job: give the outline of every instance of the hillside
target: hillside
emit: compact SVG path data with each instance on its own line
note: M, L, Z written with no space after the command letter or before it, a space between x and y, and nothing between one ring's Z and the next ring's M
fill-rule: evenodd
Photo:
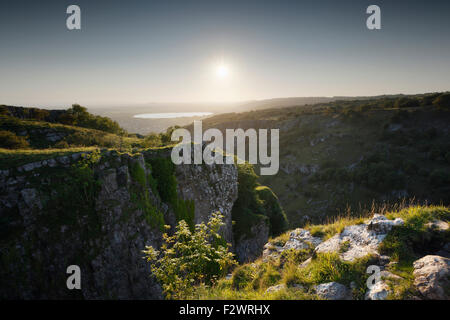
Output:
M270 186L278 196L293 229L309 222L322 223L331 217L345 213L349 207L362 211L370 209L372 203L394 203L406 199L414 198L421 202L449 205L450 159L450 129L449 94L438 93L397 98L387 97L364 100L331 102L326 104L217 115L203 121L203 128L219 128L223 131L227 128L280 128L280 171L274 176L261 176L261 183Z
M246 165L173 165L170 158L171 149L167 135L163 134L140 137L127 134L118 126L117 133L108 132L111 124L105 119L99 119L82 110L84 121L62 124L50 118L35 119L37 112L24 111L33 116L26 118L22 117L24 109L13 109L21 112L0 115L0 132L2 136L0 152L0 298L5 299L146 299L163 298L161 287L154 279L144 261L142 252L148 244L160 249L166 225L174 232L179 223L184 222L193 231L196 224L205 223L218 211L224 218L220 231L225 249L235 252L240 261L250 261L259 254L270 236L286 229L278 227L276 232L269 222L286 219L275 195L269 189L258 184L256 175ZM71 264L79 265L84 272L82 291L68 291L65 285L66 267ZM251 207L262 233L245 232L249 222L240 212ZM250 176L250 182L243 181Z
M449 249L449 166L448 141L450 116L446 94L430 94L421 96L340 102L215 116L204 122L204 128L280 128L280 171L276 176L258 177L253 165L174 165L171 161L171 128L164 133L145 136L130 134L110 119L93 115L79 105L55 112L3 106L0 118L0 231L0 297L26 299L59 298L82 299L158 299L162 298L225 299L448 299ZM82 291L65 290L66 266L77 264L84 270ZM367 287L367 268L373 264L381 268L381 280L372 288ZM416 198L411 205L405 198Z
M449 208L432 206L425 207L412 205L395 210L379 211L363 217L354 218L342 217L329 224L323 225L310 225L303 229L298 228L273 239L266 244L263 255L255 262L239 266L226 278L221 279L214 286L199 286L190 297L197 299L277 299L376 300L395 299L418 300L425 299L446 300L450 299L450 248L449 243L450 231L449 226L450 212ZM378 271L379 278L374 277L374 270Z

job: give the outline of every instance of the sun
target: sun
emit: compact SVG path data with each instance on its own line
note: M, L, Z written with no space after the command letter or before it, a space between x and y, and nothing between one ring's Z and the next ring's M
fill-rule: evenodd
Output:
M217 66L216 71L216 75L220 78L224 78L228 76L229 74L229 70L228 66L224 65L225 64L221 64Z

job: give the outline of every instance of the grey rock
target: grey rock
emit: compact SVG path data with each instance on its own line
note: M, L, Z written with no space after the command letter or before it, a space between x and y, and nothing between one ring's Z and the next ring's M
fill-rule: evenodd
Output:
M446 300L450 299L448 294L450 287L450 259L444 257L433 255L427 255L415 261L413 264L414 269L413 274L415 278L414 284L418 290L425 298L430 299Z
M379 280L370 288L368 290L365 295L365 300L385 300L391 292L391 291L388 285L384 281L380 280Z
M449 229L449 225L447 222L439 220L435 220L426 224L426 227L431 228L438 231L445 231Z
M330 283L325 283L314 286L314 290L318 296L319 296L324 299L329 300L347 300L351 299L350 293L348 289L343 285L336 282L328 282Z
M28 188L30 189L22 189L21 192L22 197L27 206L32 209L33 208L37 207L38 209L42 209L42 205L40 200L38 194L37 190L33 188Z
M320 238L312 236L309 231L301 228L298 228L290 232L289 238L286 242L283 247L278 246L268 243L264 246L263 257L264 260L275 259L279 257L283 251L291 249L298 250L306 249L310 248L314 248L322 242Z
M345 261L353 261L368 255L372 255L379 256L378 248L381 243L393 226L397 226L403 224L403 220L398 218L392 221L381 215L376 214L374 217L365 223L357 225L346 226L342 232L319 244L316 248L316 252L340 252L340 250L344 244L349 247L346 251L340 254L341 259Z
M269 227L263 219L259 223L251 227L251 234L254 236L249 238L243 234L239 240L236 245L235 249L236 255L237 260L241 263L249 262L254 260L261 255L264 247L268 240L269 234Z
M0 191L0 205L2 213L19 213L10 215L15 218L8 222L8 227L23 231L11 240L11 244L6 250L11 250L13 262L9 263L6 270L2 270L2 274L8 274L0 288L0 299L70 299L74 298L93 299L159 299L163 297L161 288L151 275L149 263L144 260L142 251L147 244L159 249L162 243L162 231L149 223L142 208L133 201L130 185L135 183L130 175L129 167L134 161L144 166L144 157L140 155L121 155L116 152L111 152L108 158L109 168L104 167L100 168L102 161L94 166L94 171L99 180L99 190L94 200L95 220L91 216L92 212L64 212L55 209L50 212L44 211L43 204L51 203L60 190L50 190L47 195L41 185L52 185L55 174L61 171L51 168L63 165L67 166L79 157L75 155L47 159L38 163L33 163L20 167L22 171L33 170L46 161L47 165L46 174L32 182L29 174L19 176L17 168L7 175L0 173L1 186ZM195 223L206 222L214 211L221 211L225 218L225 225L222 231L229 243L233 240L232 233L231 210L237 196L237 168L233 165L199 167L200 166L176 166L179 197L195 201ZM82 271L82 290L76 294L65 287L67 264L78 264ZM172 209L155 196L149 186L146 190L151 205L164 212L166 217L173 217ZM29 262L31 257L40 264L38 277ZM256 248L249 241L248 247ZM62 215L63 219L50 215ZM75 213L77 219L71 219Z
M266 293L271 293L279 291L286 288L286 285L284 284L277 284L279 285L275 285L270 287L266 289Z

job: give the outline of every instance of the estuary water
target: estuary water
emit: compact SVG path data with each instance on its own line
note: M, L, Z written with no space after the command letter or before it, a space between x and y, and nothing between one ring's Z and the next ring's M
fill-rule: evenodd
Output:
M195 117L202 117L211 115L214 113L208 112L175 112L173 113L154 113L138 114L133 116L134 118L149 119L168 119L174 118Z

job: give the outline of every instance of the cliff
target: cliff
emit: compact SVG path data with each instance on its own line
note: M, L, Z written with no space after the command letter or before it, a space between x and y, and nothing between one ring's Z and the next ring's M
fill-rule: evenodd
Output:
M142 251L146 245L161 246L163 224L175 225L177 220L184 219L191 224L206 221L213 212L220 211L225 217L224 237L229 242L233 241L231 210L237 196L237 168L233 165L210 166L206 165L188 165L172 166L169 149L150 150L135 154L120 153L113 151L75 153L16 166L0 171L1 242L0 299L53 299L71 298L84 299L157 299L162 297L160 288L151 276L148 264L144 261ZM81 269L81 290L68 290L66 286L66 268L70 265L78 265Z

